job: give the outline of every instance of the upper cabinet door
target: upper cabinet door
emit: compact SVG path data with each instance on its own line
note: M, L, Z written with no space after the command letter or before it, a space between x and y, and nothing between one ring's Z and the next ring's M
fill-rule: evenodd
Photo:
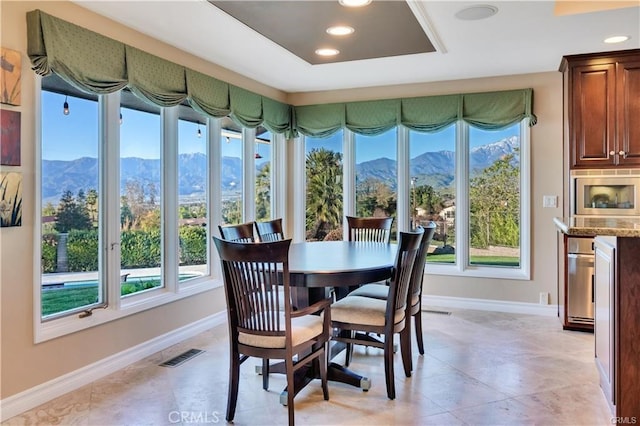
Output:
M617 92L617 129L618 163L625 166L640 166L640 57L634 60L621 62L617 64L616 76Z
M571 105L569 126L570 130L571 156L572 166L593 168L613 165L615 157L615 98L616 94L615 63L576 66L571 69L570 88Z

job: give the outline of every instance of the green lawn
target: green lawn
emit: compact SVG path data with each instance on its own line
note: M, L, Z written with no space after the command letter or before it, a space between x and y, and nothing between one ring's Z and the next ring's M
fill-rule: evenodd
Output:
M508 256L471 256L470 261L471 265L485 265L509 267L519 267L520 265L518 257ZM449 254L435 255L429 254L427 257L427 262L434 263L455 263L455 254Z
M46 290L42 292L42 316L50 315L88 305L96 302L98 297L98 286L94 286L77 288L62 288ZM121 284L121 295L125 295L160 286L160 279L138 279L134 278Z

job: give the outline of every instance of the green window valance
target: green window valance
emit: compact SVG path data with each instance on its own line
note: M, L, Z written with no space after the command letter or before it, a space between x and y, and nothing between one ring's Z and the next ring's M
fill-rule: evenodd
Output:
M44 76L54 72L71 84L84 91L99 94L108 94L128 86L138 97L162 107L177 105L187 99L193 108L203 114L215 117L229 116L243 126L253 128L262 125L273 132L291 134L291 106L231 85L227 83L166 60L47 14L38 9L27 13L28 41L28 54L37 73Z
M408 98L385 100L301 106L294 107L295 121L295 129L304 135L316 137L326 137L343 128L347 128L359 134L368 135L378 135L400 125L419 132L432 132L441 130L458 120L463 120L472 125L485 130L494 130L514 124L525 118L530 118L530 125L534 125L537 120L532 111L533 89L514 90L493 92Z
M327 104L292 106L249 91L158 57L47 14L37 9L27 13L28 53L37 74L44 75L54 72L80 89L97 94L106 94L128 87L142 99L162 107L177 105L186 99L194 109L203 114L216 118L229 116L242 126L253 128L262 125L274 133L285 133L287 137L295 137L301 134L317 137L326 137L345 127L358 134L376 135L400 125L416 131L431 132L440 130L460 119L485 130L500 129L529 117L531 126L537 122L533 110L533 90L529 88L516 90Z

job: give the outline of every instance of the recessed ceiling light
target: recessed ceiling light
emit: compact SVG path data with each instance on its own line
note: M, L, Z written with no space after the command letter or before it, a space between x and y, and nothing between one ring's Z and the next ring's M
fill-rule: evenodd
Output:
M358 7L365 6L371 3L372 0L339 0L339 3L344 6L349 7Z
M347 26L340 25L338 26L334 26L327 28L326 32L331 35L338 36L342 36L351 34L355 32L354 28Z
M630 37L628 36L613 36L605 39L604 42L609 44L618 43L620 43L629 40Z
M315 53L320 56L334 56L340 53L339 50L331 48L322 48L315 50Z
M458 19L465 20L479 20L488 18L492 16L498 12L498 8L494 6L490 5L475 5L459 10L455 15Z

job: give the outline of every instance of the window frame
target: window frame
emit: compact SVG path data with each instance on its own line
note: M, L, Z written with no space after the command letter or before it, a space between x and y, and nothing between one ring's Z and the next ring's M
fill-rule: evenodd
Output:
M120 245L120 193L119 184L120 92L98 96L100 168L99 179L100 215L105 215L102 227L99 231L101 255L98 274L106 282L105 309L91 309L91 315L81 317L76 313L44 319L41 314L41 301L42 289L40 268L34 268L34 342L38 343L132 315L139 312L183 299L222 286L222 282L213 244L209 242L211 233L211 224L221 217L220 204L211 200L220 200L220 190L215 189L219 181L210 170L212 166L221 165L221 153L220 149L221 127L218 120L207 118L209 170L207 178L209 183L208 210L211 218L208 228L208 246L207 255L210 266L210 274L181 285L178 284L177 246L167 242L176 240L177 230L177 148L178 106L161 109L162 156L175 157L170 164L163 163L162 210L164 226L162 232L162 274L165 281L164 287L143 292L124 298L120 297L120 250L112 250ZM41 179L42 145L42 77L36 75L36 86L34 104L36 116L35 125L35 146L36 170L34 223L41 224L42 203ZM34 232L34 263L40 266L42 229L36 225ZM112 251L113 255L106 255L107 251ZM173 275L176 279L166 279Z
M519 121L520 131L520 266L511 268L469 264L469 253L470 240L469 231L469 176L468 172L469 154L469 124L461 120L455 121L456 173L456 246L465 248L457 252L456 262L452 264L444 264L426 263L425 272L430 274L468 277L525 280L531 279L531 159L529 118ZM410 138L409 129L403 126L398 126L396 139L398 180L397 203L398 231L406 231L411 227L410 208ZM355 212L355 153L353 132L345 128L343 136L343 193L344 215ZM294 146L294 181L292 190L294 194L306 194L305 147L305 138L303 134ZM305 197L295 197L293 211L296 218L305 218ZM305 240L305 227L304 220L296 220L294 239L297 243Z

